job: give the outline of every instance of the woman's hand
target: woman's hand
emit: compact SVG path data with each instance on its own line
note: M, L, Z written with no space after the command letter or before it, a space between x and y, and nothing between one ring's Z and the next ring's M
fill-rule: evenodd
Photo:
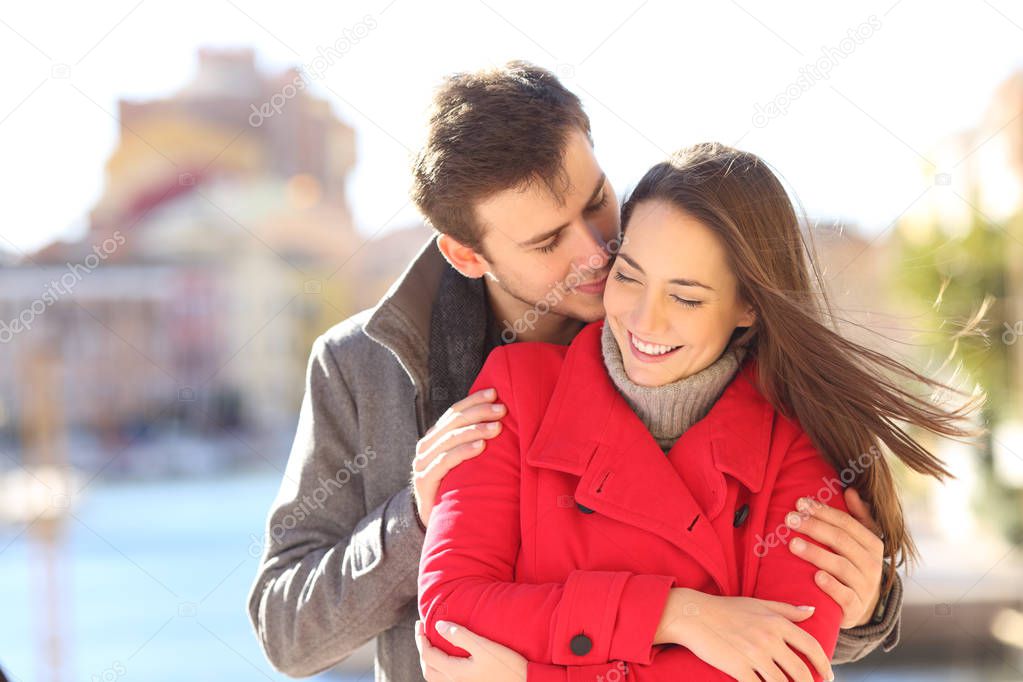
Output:
M812 616L813 607L799 607L780 602L743 597L726 597L711 595L687 588L672 588L653 644L672 643L684 646L706 663L739 680L757 680L757 673L766 681L787 681L786 674L796 682L812 682L812 675L795 651L802 652L826 680L834 679L828 657L815 638L795 624Z
M483 452L486 440L495 437L501 430L500 419L504 417L507 408L502 404L493 402L497 397L493 388L478 391L455 403L446 411L418 442L413 463L412 480L417 511L424 528L428 523L441 481L446 473L462 462Z
M873 521L870 508L853 487L844 491L845 502L852 515L809 498L801 498L797 503L797 512L790 513L794 522L787 524L832 550L794 538L789 544L790 551L820 568L814 578L818 586L836 601L843 610L842 628L849 628L865 624L871 620L880 596L884 563L884 547L877 524Z
M527 676L527 660L511 649L479 636L460 626L438 621L438 632L453 644L469 652L470 658L450 656L432 645L425 634L423 622L417 620L415 634L423 675L428 682L456 682L485 680L489 682L523 682Z

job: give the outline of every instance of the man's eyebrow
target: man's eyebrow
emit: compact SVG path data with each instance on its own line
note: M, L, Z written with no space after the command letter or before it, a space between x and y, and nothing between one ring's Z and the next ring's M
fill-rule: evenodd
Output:
M539 235L519 244L520 247L527 247L541 243L554 236L567 226L567 222ZM602 173L596 186L593 192L585 204L587 207L591 205L599 195L606 182L606 173Z
M711 287L696 280L688 279L681 279L677 278L675 279L669 280L669 283L676 284L683 286L687 286L704 288L711 291L715 290ZM625 261L632 267L641 273L644 272L637 262L625 253L620 251L617 256Z

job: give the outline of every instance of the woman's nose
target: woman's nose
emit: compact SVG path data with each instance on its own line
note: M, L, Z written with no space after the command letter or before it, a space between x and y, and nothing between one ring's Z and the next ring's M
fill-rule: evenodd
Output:
M636 299L636 307L632 310L631 321L632 331L641 337L656 339L658 338L663 319L658 301L654 296L645 294Z

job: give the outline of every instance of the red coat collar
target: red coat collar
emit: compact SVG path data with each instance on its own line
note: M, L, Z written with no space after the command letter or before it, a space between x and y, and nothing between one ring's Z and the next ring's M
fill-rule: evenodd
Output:
M577 474L582 472L598 445L622 445L656 451L664 459L664 455L646 428L624 400L607 373L600 348L600 336L603 319L585 326L569 346L545 417L530 450L529 464ZM706 429L703 440L713 442L713 462L719 470L732 476L753 492L759 492L763 482L773 409L754 387L755 361L749 360L700 424ZM626 427L619 430L609 428L612 412ZM686 440L681 438L670 451L669 456Z
M687 430L666 456L647 429L615 387L605 368L600 346L601 320L585 326L568 347L548 408L525 458L528 464L581 476L575 500L596 511L657 533L693 554L716 580L723 594L733 589L720 543L709 522L721 512L725 499L725 474L730 475L752 492L759 492L764 483L774 411L753 385L755 362L749 359L705 418ZM691 487L679 476L671 462L684 457Z

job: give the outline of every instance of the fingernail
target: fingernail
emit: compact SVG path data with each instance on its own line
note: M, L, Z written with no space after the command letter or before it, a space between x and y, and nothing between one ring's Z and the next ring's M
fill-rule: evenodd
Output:
M489 422L486 426L485 428L489 431L494 431L498 429L499 425L498 423L494 422Z
M795 551L799 552L805 549L805 542L800 538L794 538L791 542L791 548Z
M799 515L793 512L791 512L786 515L785 519L788 526L794 527L798 526L800 522L800 518Z
M452 624L447 621L440 620L436 622L436 630L442 634L449 634Z
M494 413L499 413L503 411L504 407L502 404L492 404L491 408Z
M825 583L827 579L825 574L823 572L819 572L815 574L815 581L821 584Z
M815 607L810 605L801 605L797 608L800 610L813 612L815 609Z
M810 507L809 501L804 497L797 499L796 508L800 511L808 511Z
M489 398L493 398L497 395L495 389L491 388L492 389L487 389L485 393L485 397Z

